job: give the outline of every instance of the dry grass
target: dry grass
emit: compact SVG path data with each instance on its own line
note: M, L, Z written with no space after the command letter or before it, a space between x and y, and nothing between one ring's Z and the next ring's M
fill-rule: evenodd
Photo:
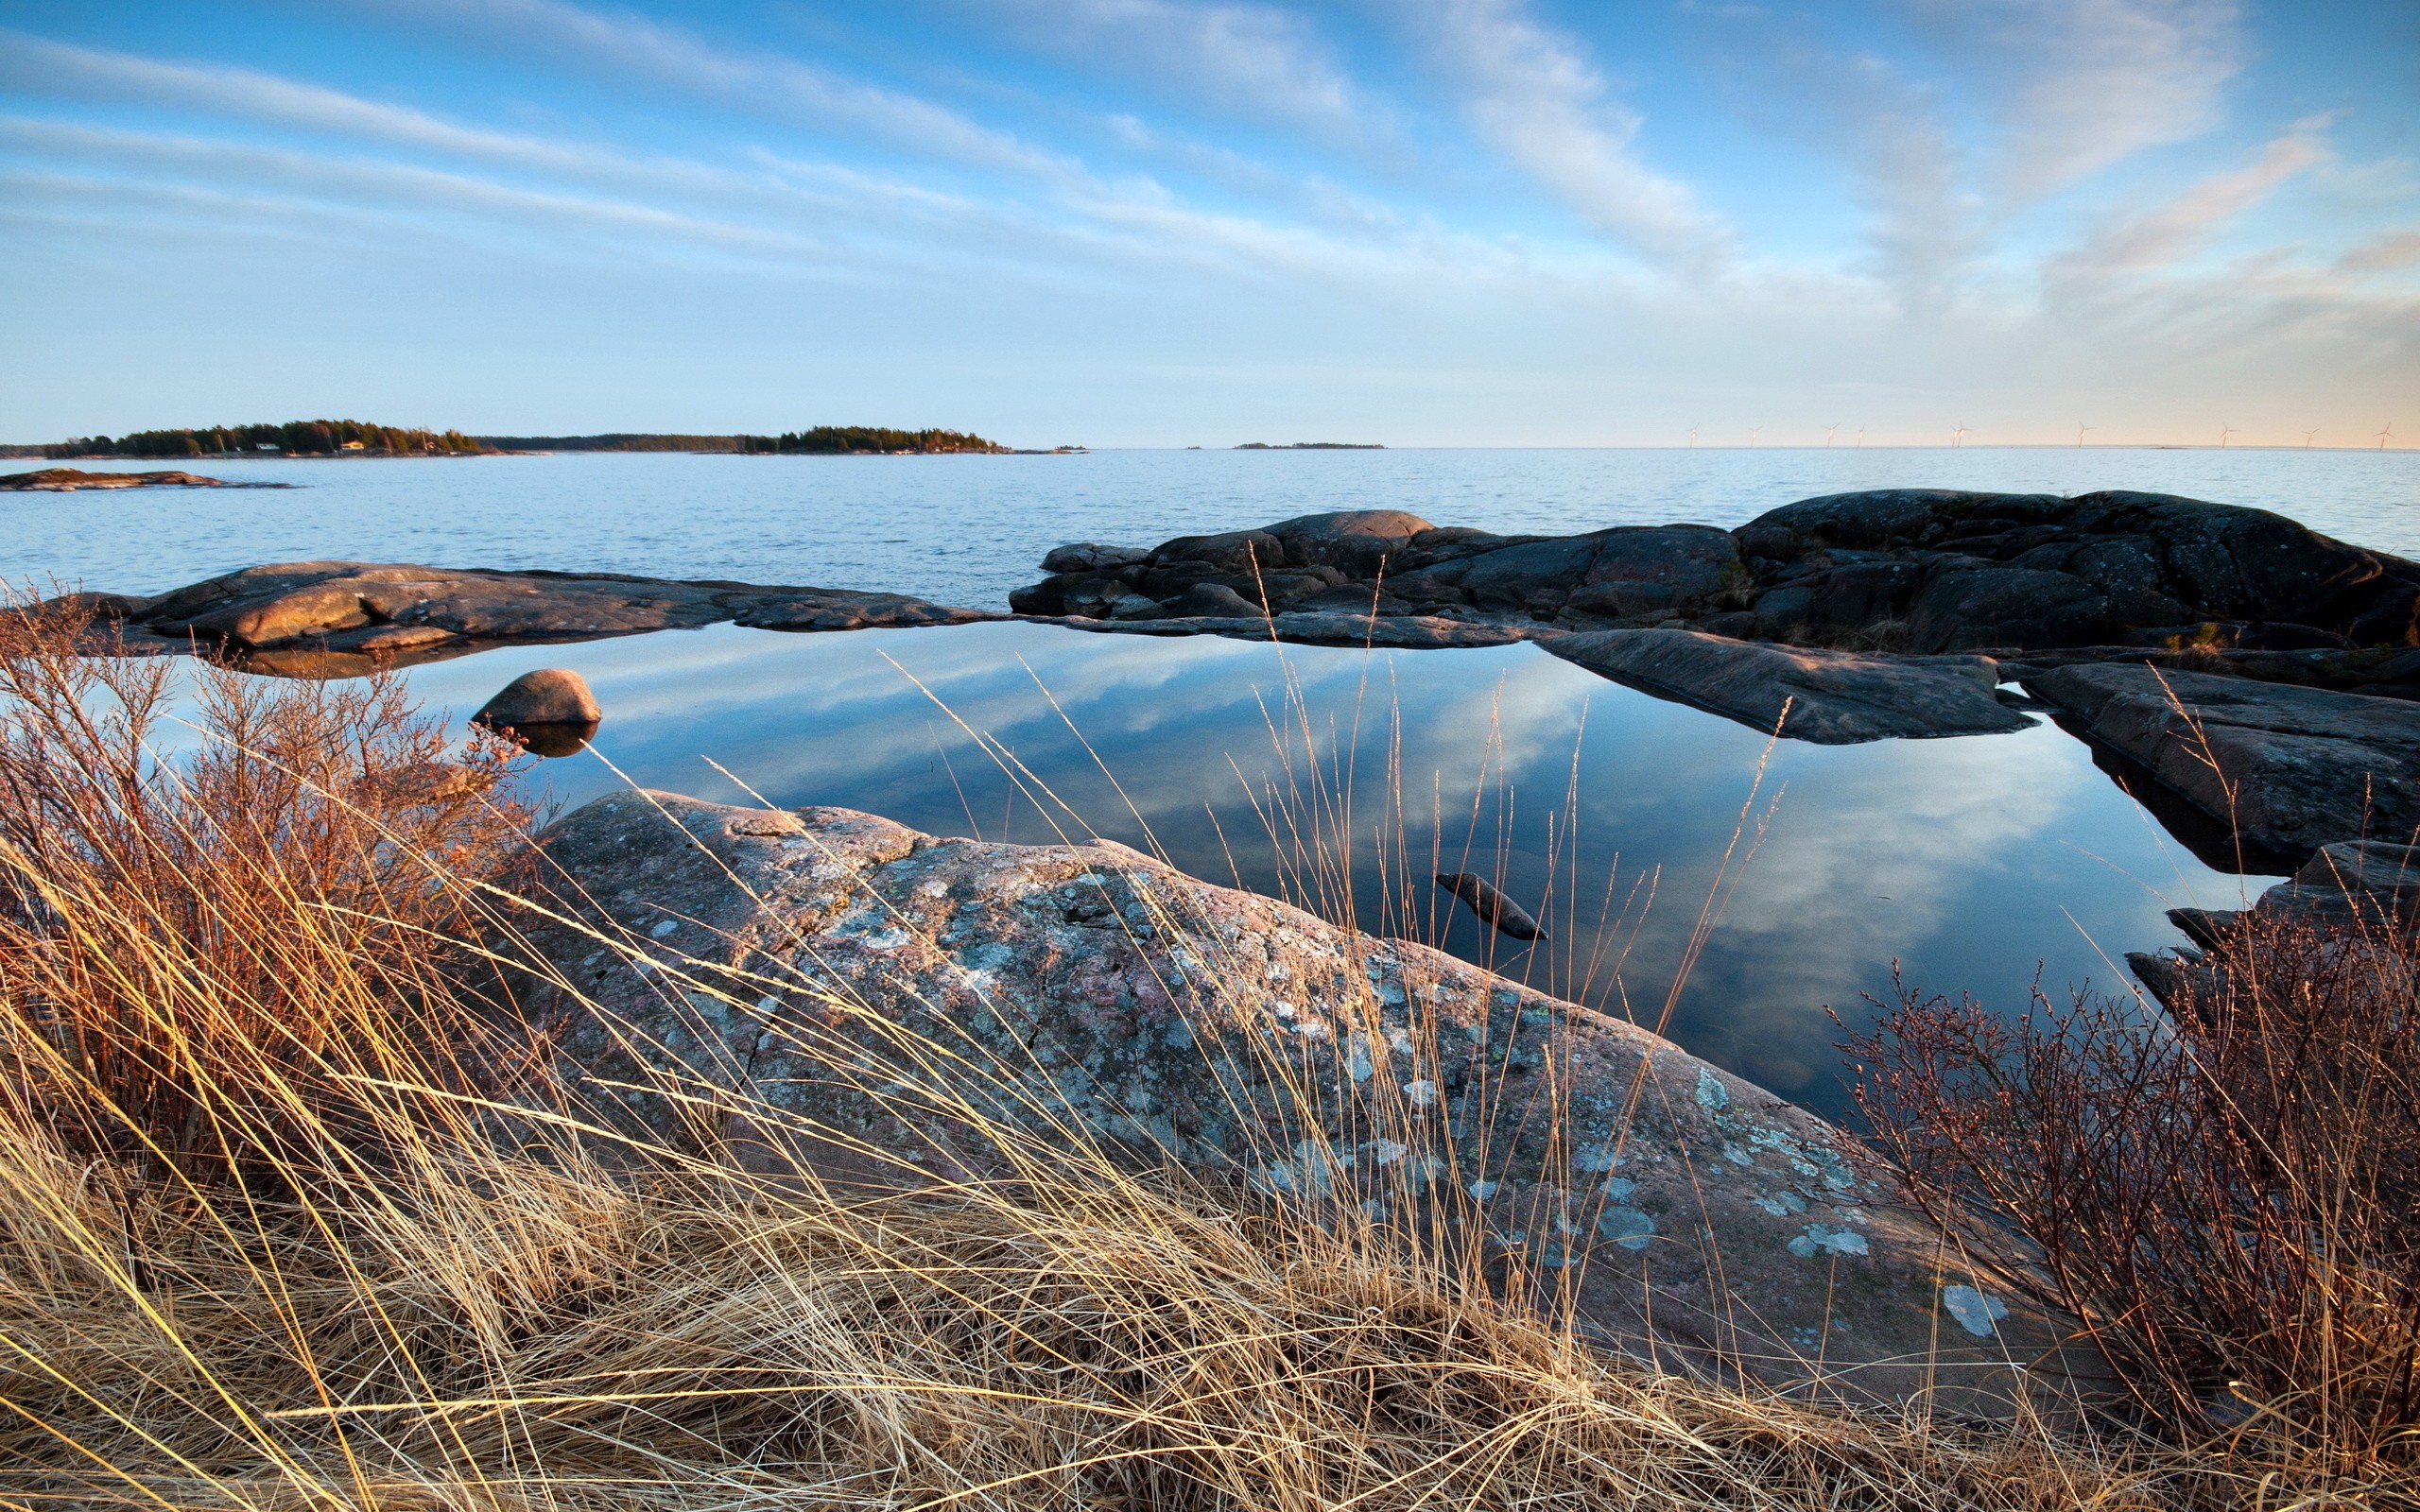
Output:
M1316 1226L1256 1217L1173 1177L1133 1176L1080 1150L1026 1181L870 1195L616 1145L510 1057L513 1024L483 994L489 962L472 941L526 816L495 800L500 757L480 756L470 778L393 780L443 753L392 694L205 679L206 739L178 758L154 748L164 690L131 663L73 664L57 628L19 617L0 656L12 697L0 717L0 1506L137 1508L1369 1507L2032 1508L2168 1505L2174 1480L2021 1430L1971 1433L1824 1411L1644 1373L1578 1348L1566 1332Z

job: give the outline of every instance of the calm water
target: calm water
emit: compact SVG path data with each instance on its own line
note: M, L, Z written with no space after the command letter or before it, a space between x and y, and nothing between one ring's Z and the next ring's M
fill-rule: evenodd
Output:
M294 490L0 495L9 528L0 549L0 577L151 593L244 566L285 560L343 558L483 567L543 567L905 592L977 607L1001 607L1050 546L1082 539L1148 545L1179 534L1250 526L1317 509L1407 507L1436 523L1536 534L1685 520L1730 526L1795 498L1869 487L1930 486L2071 493L2114 487L2156 490L2274 509L2358 543L2420 557L2420 452L2069 449L1841 449L1296 452L1112 452L1080 456L772 457L594 455L467 459L214 462L204 470L229 479L305 483Z
M1098 635L1023 624L795 636L726 627L576 645L501 650L411 671L424 700L467 713L510 678L539 665L572 665L591 679L608 714L596 750L636 782L733 802L747 800L708 757L778 805L836 804L873 811L931 832L1037 842L1089 831L1166 852L1193 874L1275 891L1275 850L1246 793L1284 775L1264 706L1286 724L1288 668L1322 752L1360 746L1354 775L1362 850L1383 804L1390 724L1399 716L1410 844L1424 874L1434 831L1449 869L1502 870L1512 896L1547 915L1555 940L1534 952L1495 943L1432 887L1419 895L1443 916L1403 930L1364 895L1362 924L1443 938L1455 953L1654 1024L1766 747L1754 730L1614 685L1530 647L1396 653ZM1691 1050L1826 1112L1842 1107L1828 1003L1857 1020L1862 992L1886 992L1895 959L1914 983L2020 1009L2038 968L2047 988L2126 985L2119 953L2175 941L2160 912L2173 903L2240 904L2242 881L2205 869L2093 767L2083 747L2048 725L2013 735L1826 747L1783 743L1763 781L1771 819L1668 1029ZM1082 818L1046 817L952 718L1011 748ZM577 803L622 782L596 754L544 764L554 798ZM1546 850L1575 784L1577 845L1549 893ZM1132 814L1044 695L1046 687L1135 804ZM1609 883L1617 909L1645 882L1654 901L1599 927ZM1589 959L1629 951L1583 989Z

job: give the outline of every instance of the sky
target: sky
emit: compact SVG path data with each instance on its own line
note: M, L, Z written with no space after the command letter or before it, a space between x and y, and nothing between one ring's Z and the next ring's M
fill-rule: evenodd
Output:
M1893 0L1836 4L1650 0L707 0L639 7L564 0L348 0L245 4L0 1L0 440L331 415L496 434L780 431L824 423L953 426L1020 445L1164 446L1314 439L1462 446L1823 445L1828 427L1879 444L2420 444L2420 7L2406 0Z

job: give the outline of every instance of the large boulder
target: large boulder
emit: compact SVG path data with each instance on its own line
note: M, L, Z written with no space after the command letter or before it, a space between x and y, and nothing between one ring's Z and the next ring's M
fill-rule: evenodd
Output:
M2251 864L2291 867L2330 842L2373 836L2408 841L2420 826L2420 705L2403 700L2111 662L2047 669L2025 679L2026 691L2068 712L2084 734L2126 758L2152 780L2238 836Z
M1558 1000L1418 944L1363 936L1267 898L1204 884L1114 843L1033 847L935 837L844 809L749 810L629 791L584 806L541 837L560 912L530 915L526 946L544 966L523 988L523 1004L595 1108L660 1142L947 1180L1006 1175L1009 1147L1046 1161L1075 1143L1142 1168L1172 1160L1310 1211L1482 1246L1497 1283L1566 1297L1597 1338L1668 1361L1743 1365L1778 1381L1899 1400L1930 1394L1965 1405L2007 1400L2051 1335L2010 1291L2015 1257L2003 1240L1945 1241L1859 1163L1850 1141L1825 1124L1629 1022Z
M1983 657L1887 657L1747 643L1684 628L1631 628L1570 634L1541 642L1544 649L1616 681L1722 715L1760 730L1822 744L2008 732L2029 728L2032 721L1997 699L1996 665Z
M518 742L534 754L550 757L569 756L584 747L600 726L603 713L585 679L575 670L545 667L526 673L510 681L474 713L470 722Z

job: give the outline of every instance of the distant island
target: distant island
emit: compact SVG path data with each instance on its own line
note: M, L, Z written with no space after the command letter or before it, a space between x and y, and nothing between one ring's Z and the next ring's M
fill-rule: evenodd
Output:
M1385 450L1382 443L1348 443L1326 441L1318 442L1299 441L1294 443L1277 444L1259 442L1243 443L1232 449L1240 450Z
M912 431L882 427L826 425L777 436L740 433L724 436L618 433L587 436L553 437L480 436L473 438L493 450L772 455L916 455L968 454L1013 455L1015 450L975 434L932 428Z
M389 426L350 420L317 420L244 425L141 431L115 438L103 435L79 438L33 449L47 459L101 456L168 458L265 455L475 455L483 450L478 440L453 429L440 432L424 428Z
M576 452L721 454L749 450L743 443L756 438L738 434L717 435L611 433L582 436L478 436L472 438L486 449L507 452Z
M481 436L344 420L319 420L258 424L140 431L116 438L99 434L54 444L0 447L0 455L60 459L112 456L159 458L370 455L469 455L521 452L583 452L855 455L1066 455L1085 451L1080 446L1017 450L975 434L937 428L908 430L883 427L822 425L777 436L743 434L610 433L581 436Z

